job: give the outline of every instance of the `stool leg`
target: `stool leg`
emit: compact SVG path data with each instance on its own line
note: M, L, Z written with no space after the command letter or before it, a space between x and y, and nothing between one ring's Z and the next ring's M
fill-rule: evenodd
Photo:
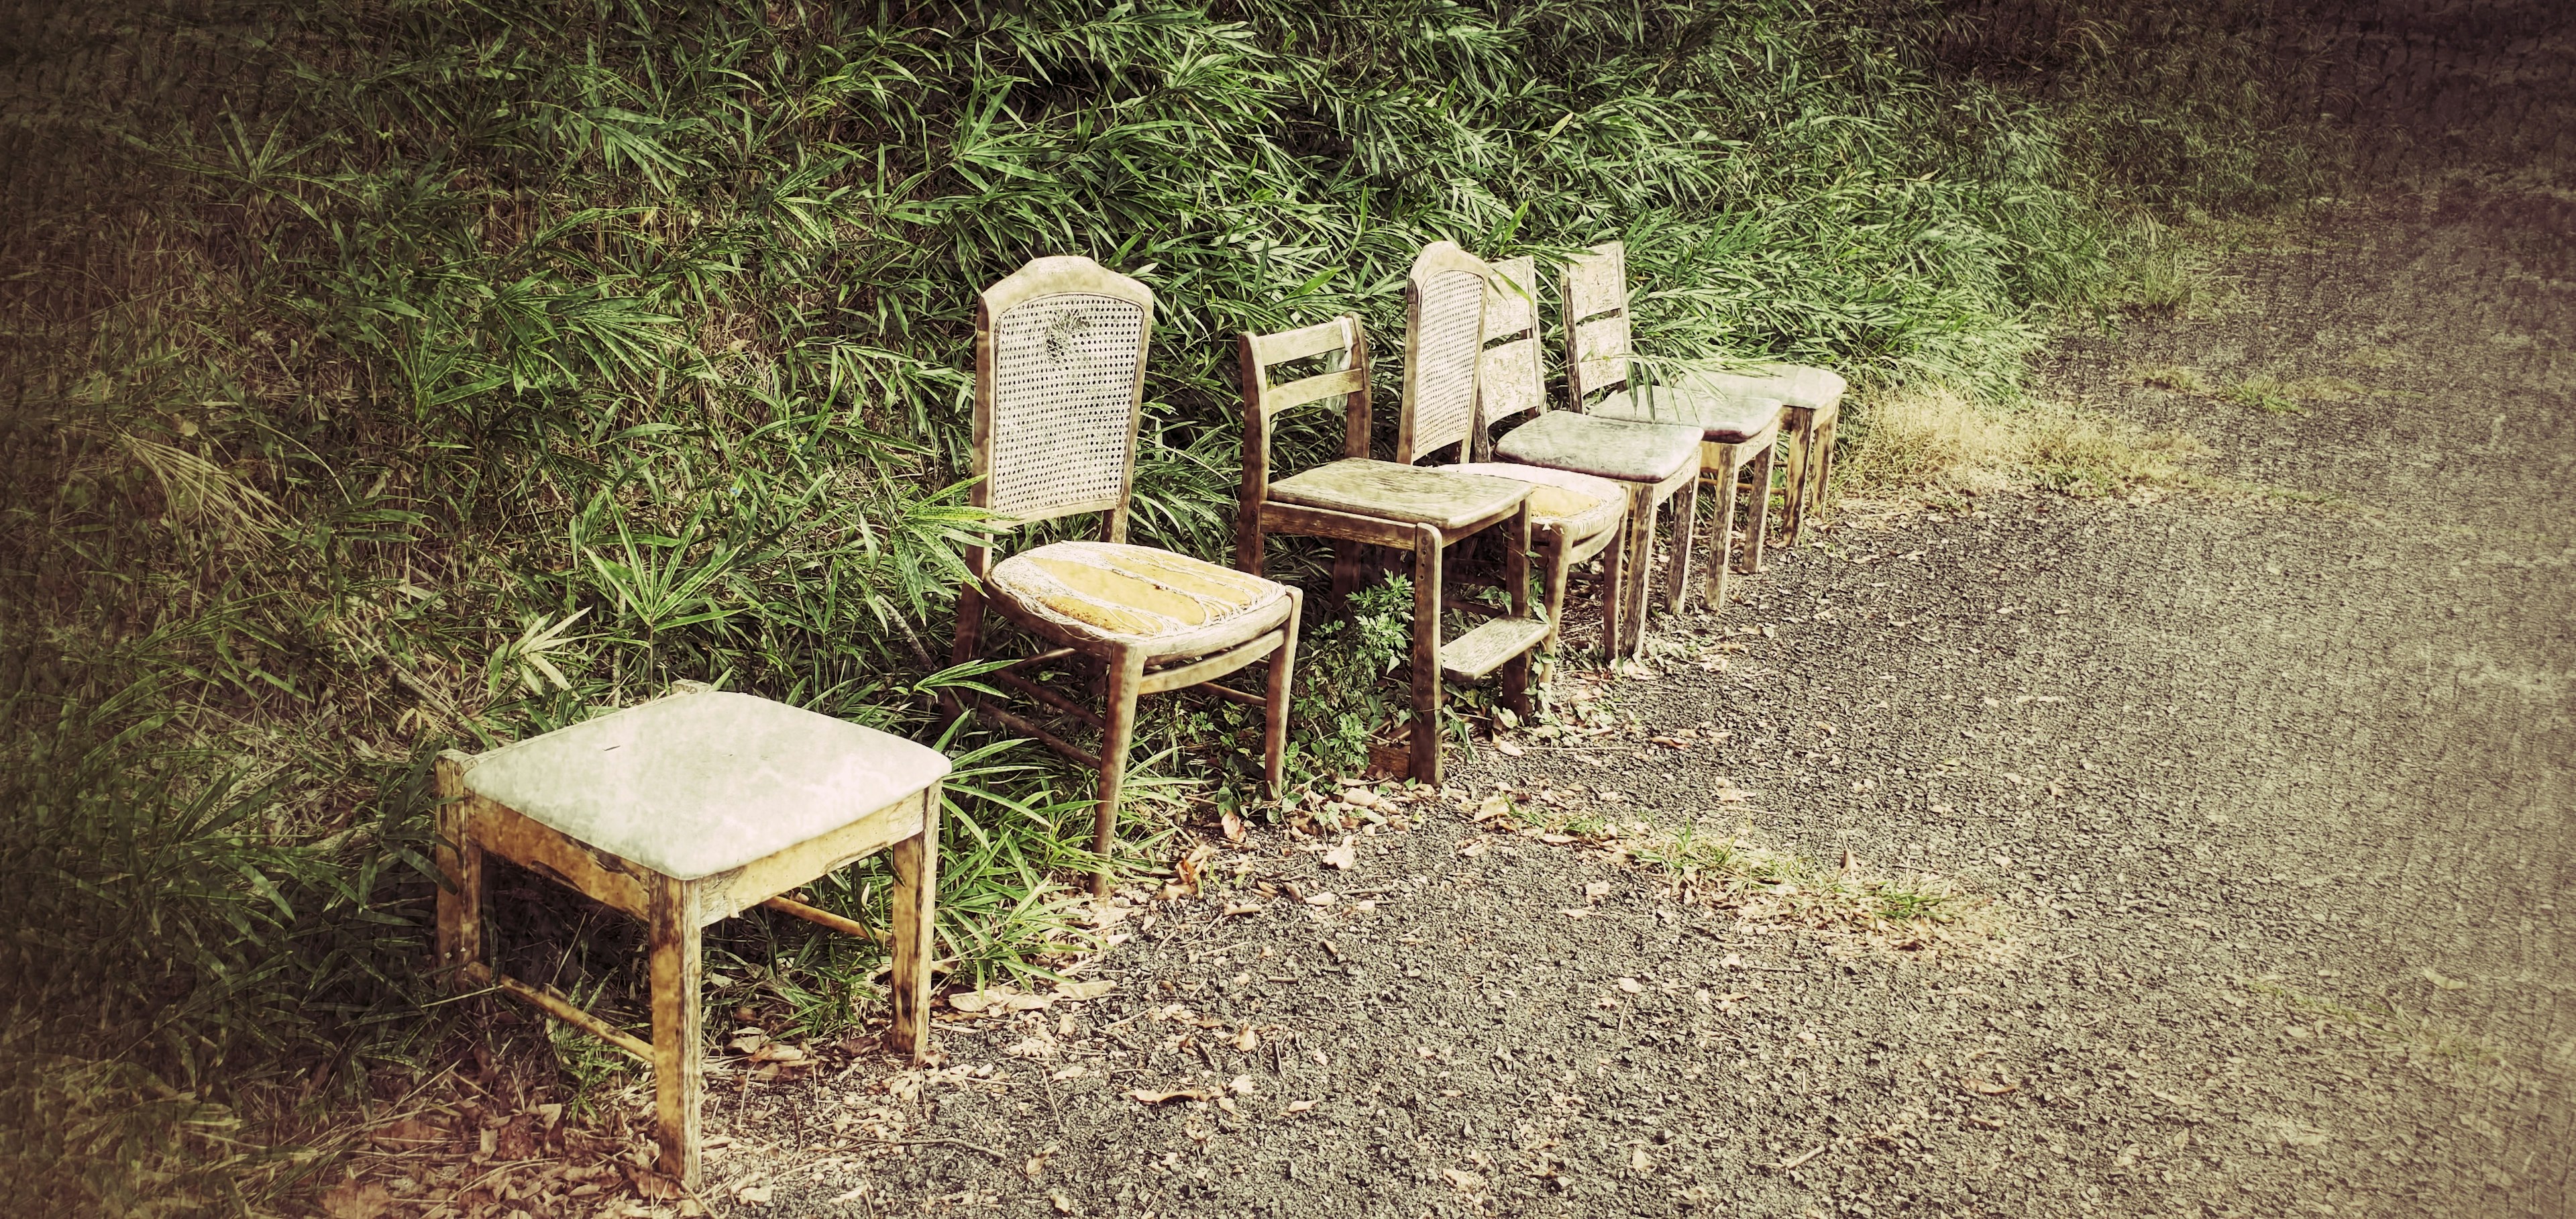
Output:
M438 798L436 858L444 882L436 896L436 919L438 967L453 971L454 983L462 990L488 985L491 970L483 960L483 851L471 837L463 773L468 756L453 750L442 752L434 764L434 784Z
M1271 654L1265 692L1264 776L1269 798L1284 799L1284 761L1290 712L1294 665L1302 608L1302 589L1289 588L1290 606L1284 629L1284 638L1278 649Z
M1762 568L1770 509L1771 487L1777 441L1776 434L1774 440L1766 445L1752 460L1751 503L1741 570L1747 574L1758 574Z
M658 1156L656 1170L695 1191L700 1181L700 1114L703 1079L702 1011L700 981L702 969L698 890L694 883L657 875L648 882L651 998Z
M907 1057L915 1065L922 1064L928 1051L930 963L935 951L933 916L937 883L937 850L942 788L935 783L920 797L925 801L920 834L891 846L887 860L895 878L890 911L890 930L892 1025L886 1043L891 1051Z
M1110 895L1110 874L1107 861L1111 851L1123 777L1131 744L1144 662L1143 650L1131 648L1120 651L1116 667L1110 671L1106 700L1108 717L1099 755L1101 766L1092 850L1104 861L1094 873L1091 889L1096 898Z
M1442 535L1430 526L1418 526L1413 554L1414 606L1411 687L1412 713L1410 771L1417 780L1437 787L1441 774L1439 713L1443 693L1440 666L1442 587Z

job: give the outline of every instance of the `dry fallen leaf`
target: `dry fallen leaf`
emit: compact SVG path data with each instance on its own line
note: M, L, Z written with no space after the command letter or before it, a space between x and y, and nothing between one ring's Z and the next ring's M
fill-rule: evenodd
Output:
M1299 1100L1288 1103L1283 1110L1283 1115L1291 1115L1305 1113L1315 1108L1317 1102L1312 1100Z
M1596 881L1587 883L1584 887L1584 893L1587 898L1597 900L1608 896L1612 887L1609 881Z
M1229 902L1221 913L1220 917L1226 917L1257 914L1265 908L1258 903L1246 902Z
M1228 1086L1230 1091L1238 1095L1249 1095L1257 1088L1257 1083L1250 1075L1238 1075L1231 1080ZM1247 1030L1247 1037L1251 1030Z
M1336 869L1348 871L1356 866L1355 840L1347 836L1341 844L1323 853L1321 857L1323 863Z
M772 1187L765 1185L759 1186L745 1186L736 1191L736 1199L744 1204L759 1205L768 1203L772 1197Z
M1246 840L1247 831L1238 813L1232 810L1227 810L1221 815L1220 824L1224 836L1229 843L1240 843Z
M1964 1078L1961 1083L1969 1090L1980 1095L2002 1095L2018 1090L2020 1085L2016 1082L2007 1082L1999 1083L1971 1078Z
M1452 1168L1442 1169L1442 1175L1458 1189L1471 1192L1483 1188L1487 1183L1486 1178L1473 1172Z
M1257 1049L1259 1044L1259 1037L1253 1027L1247 1024L1234 1041L1235 1047L1240 1051L1248 1053Z
M1488 840L1481 838L1470 841L1459 849L1457 854L1463 857L1473 857L1478 856L1486 852L1488 848Z
M1652 1159L1644 1148L1640 1147L1633 1151L1630 1163L1632 1169L1641 1173L1650 1171L1652 1167Z
M363 1183L352 1179L326 1194L321 1199L322 1211L332 1219L378 1219L392 1206L392 1199L383 1185L371 1182Z
M1638 980L1632 977L1621 977L1616 980L1617 988L1626 993L1632 995L1642 993L1644 987Z
M1314 906L1331 906L1340 900L1339 895L1328 891L1322 891L1305 896L1303 900L1306 904Z
M1507 756L1514 757L1524 756L1526 751L1520 746L1509 741L1497 741L1496 746L1497 750Z
M1059 981L1054 987L1056 996L1069 1001L1080 1002L1099 998L1112 992L1115 987L1114 981L1107 979L1087 979L1075 981Z
M1479 806L1474 815L1475 820L1483 820L1503 816L1510 812L1511 806L1508 799L1499 795L1487 797Z
M1591 916L1592 911L1588 909L1561 909L1557 912L1567 917L1580 919Z
M1214 1094L1206 1090L1194 1088L1163 1091L1150 1091L1142 1088L1133 1090L1130 1094L1133 1099L1146 1104L1159 1104L1178 1099L1197 1100L1202 1101L1212 1099Z

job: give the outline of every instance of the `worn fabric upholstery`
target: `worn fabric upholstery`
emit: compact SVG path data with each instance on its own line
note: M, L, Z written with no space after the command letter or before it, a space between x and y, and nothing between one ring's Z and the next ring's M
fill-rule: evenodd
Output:
M1436 467L1442 471L1507 478L1532 484L1530 506L1533 526L1561 528L1569 538L1586 538L1612 526L1620 519L1629 496L1629 489L1609 479L1570 471L1527 465L1497 462L1464 464Z
M1510 462L1565 469L1598 477L1629 482L1659 483L1700 460L1701 431L1691 426L1617 419L1559 411L1546 413L1504 436L1495 446L1495 454Z
M664 697L476 756L465 775L466 788L584 843L678 879L693 880L738 867L844 827L938 781L951 769L947 756L908 740L770 700L736 693L708 692Z
M1735 371L1703 371L1686 373L1677 378L1677 387L1685 392L1741 400L1774 399L1793 407L1811 410L1827 410L1836 407L1848 388L1846 380L1828 369L1785 363L1771 363Z
M1023 611L1087 637L1144 645L1157 656L1192 655L1239 641L1240 628L1249 615L1282 616L1290 594L1286 585L1179 554L1149 547L1094 541L1072 541L1048 544L1013 556L993 567L987 585Z
M1694 393L1663 386L1633 386L1606 396L1591 408L1596 416L1699 427L1706 440L1719 443L1737 443L1747 440L1779 422L1783 403L1778 399Z
M1274 501L1408 523L1429 524L1441 529L1456 529L1512 507L1529 493L1525 483L1367 459L1345 459L1325 464L1270 484L1267 494Z

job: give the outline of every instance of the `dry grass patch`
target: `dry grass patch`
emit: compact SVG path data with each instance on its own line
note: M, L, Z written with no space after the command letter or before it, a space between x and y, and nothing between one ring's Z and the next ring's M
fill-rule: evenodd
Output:
M2010 406L1980 400L1940 386L1902 390L1865 399L1858 413L1865 426L1841 464L1841 494L1874 499L1906 499L1963 492L1978 494L2018 487L2047 489L2087 498L2119 496L2189 483L2189 464L2209 451L2200 442L2182 433L2150 429L2079 407L2047 402Z

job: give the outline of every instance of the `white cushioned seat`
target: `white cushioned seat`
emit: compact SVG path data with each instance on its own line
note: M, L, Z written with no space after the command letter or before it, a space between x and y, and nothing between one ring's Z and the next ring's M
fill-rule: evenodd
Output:
M1496 442L1494 453L1512 463L1567 470L1625 482L1661 483L1700 462L1702 435L1692 426L1607 418L1564 411L1550 411L1512 431Z
M1368 459L1340 459L1269 484L1268 497L1274 501L1408 523L1428 524L1441 529L1456 529L1514 507L1529 493L1525 483L1449 473L1400 463Z
M1780 422L1783 401L1772 397L1752 397L1723 393L1698 393L1667 386L1638 386L1608 395L1591 408L1596 416L1699 427L1708 442L1733 443L1745 441Z
M1615 525L1621 519L1630 492L1616 481L1576 472L1529 465L1497 462L1459 464L1435 468L1447 471L1513 479L1534 485L1529 502L1533 526L1560 528L1568 539L1585 539Z
M1785 363L1769 363L1738 371L1700 371L1684 373L1675 379L1685 391L1746 400L1775 399L1794 407L1812 410L1828 410L1836 407L1848 388L1845 379L1828 369Z
M1143 646L1151 657L1198 656L1243 642L1285 621L1291 602L1287 585L1173 552L1149 547L1098 541L1067 541L1040 546L1005 559L988 573L987 586L1017 609L1076 635Z
M946 755L908 740L768 699L735 693L705 692L664 697L479 755L463 776L468 789L591 846L678 879L691 880L730 870L846 826L942 779L952 767Z

